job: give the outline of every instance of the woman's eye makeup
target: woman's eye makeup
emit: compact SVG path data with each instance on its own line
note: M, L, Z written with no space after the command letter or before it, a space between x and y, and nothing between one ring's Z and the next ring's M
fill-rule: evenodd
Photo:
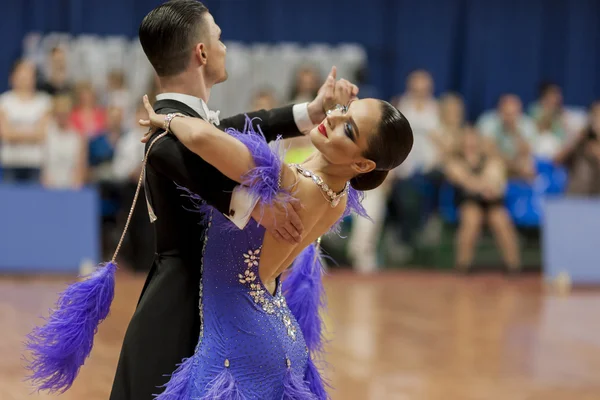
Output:
M347 121L344 125L344 131L347 137L351 139L353 141L355 141L355 135L353 125L348 122Z

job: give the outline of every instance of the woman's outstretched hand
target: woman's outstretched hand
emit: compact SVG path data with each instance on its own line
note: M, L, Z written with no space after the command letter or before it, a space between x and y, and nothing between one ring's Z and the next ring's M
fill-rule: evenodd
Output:
M139 125L144 127L148 127L149 129L145 134L141 141L144 143L148 142L153 133L158 129L162 129L164 126L165 118L166 116L162 114L156 114L152 107L150 103L147 95L144 95L142 100L147 113L148 113L148 119L141 119L138 121Z

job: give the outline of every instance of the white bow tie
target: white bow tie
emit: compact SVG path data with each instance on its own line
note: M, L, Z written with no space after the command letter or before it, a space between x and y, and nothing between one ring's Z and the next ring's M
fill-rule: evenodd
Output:
M215 111L209 110L208 109L207 117L209 122L213 124L218 126L220 123L219 117L220 111L220 110Z

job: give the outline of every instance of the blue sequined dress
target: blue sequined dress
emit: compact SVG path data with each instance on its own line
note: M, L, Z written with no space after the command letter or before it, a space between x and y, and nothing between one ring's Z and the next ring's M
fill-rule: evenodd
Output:
M285 281L278 277L274 296L270 293L261 281L258 271L265 228L251 220L244 230L239 230L222 214L208 206L197 196L182 188L184 195L190 197L190 201L209 221L204 240L202 277L199 310L203 321L197 347L193 356L182 363L172 376L163 393L158 396L158 400L180 400L184 399L221 400L239 399L252 400L320 400L328 398L323 381L313 360L322 349L319 308L323 305L322 269L317 251L314 245L304 250L294 263ZM283 192L278 183L282 162L277 150L270 148L261 135L254 132L245 134L229 131L247 145L254 158L256 168L246 176L245 183L267 205ZM362 211L356 192L351 192L348 198L347 211Z

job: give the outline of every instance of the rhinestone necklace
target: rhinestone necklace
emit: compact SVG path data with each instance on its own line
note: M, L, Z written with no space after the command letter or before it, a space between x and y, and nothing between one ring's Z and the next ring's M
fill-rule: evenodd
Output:
M324 197L330 204L333 209L338 205L340 201L347 193L349 189L349 182L346 182L345 187L340 192L336 193L331 189L328 186L321 177L308 170L297 164L289 164L294 168L302 175L308 178L311 178L314 183L320 188L322 193Z

